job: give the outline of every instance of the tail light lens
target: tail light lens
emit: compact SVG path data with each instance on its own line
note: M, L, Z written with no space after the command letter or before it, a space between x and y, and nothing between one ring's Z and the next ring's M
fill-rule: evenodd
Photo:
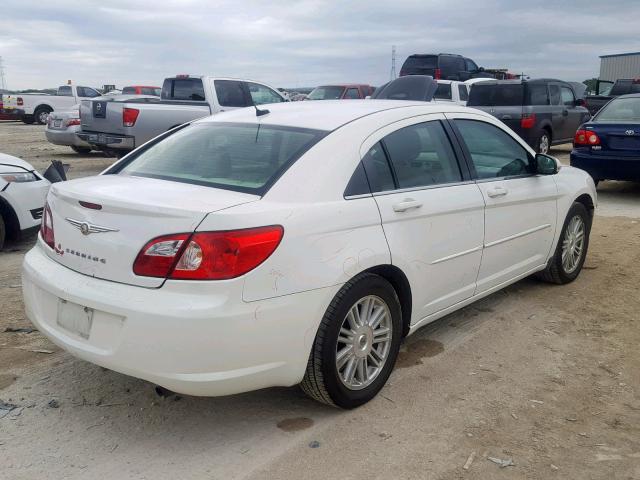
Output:
M78 118L76 119L70 119L65 122L66 127L67 126L80 125L80 119Z
M17 105L19 106L23 106L24 102L22 97L18 97L17 100Z
M440 80L441 78L441 70L440 68L436 68L434 73L434 77L436 80Z
M600 145L601 141L599 137L595 132L588 130L583 129L579 129L576 133L574 139L574 146L589 146Z
M534 127L536 122L536 117L535 113L525 113L522 115L521 122L521 128L525 129L529 129Z
M45 205L41 222L40 233L43 240L50 248L55 249L55 244L54 229L52 217L51 210L47 202Z
M139 110L132 108L127 108L125 107L122 114L123 118L123 127L133 127L135 124L139 114Z
M193 234L178 234L159 237L148 242L139 253L134 263L133 269L135 275L187 280L218 280L235 278L253 270L267 259L275 250L282 239L284 230L280 225L237 230L216 232L197 232Z

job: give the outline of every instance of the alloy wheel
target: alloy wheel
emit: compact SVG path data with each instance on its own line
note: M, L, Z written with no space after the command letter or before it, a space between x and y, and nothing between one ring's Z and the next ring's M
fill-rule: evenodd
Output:
M570 221L566 229L562 245L562 267L566 274L570 274L574 272L580 263L584 248L585 236L585 225L581 215L575 215Z
M369 295L358 300L349 310L342 323L336 346L336 365L339 379L344 386L351 390L360 390L372 384L385 366L391 347L393 323L389 307L380 297Z

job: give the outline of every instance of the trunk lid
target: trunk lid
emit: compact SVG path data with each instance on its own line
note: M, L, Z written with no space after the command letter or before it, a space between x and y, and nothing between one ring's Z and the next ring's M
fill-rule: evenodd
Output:
M110 98L105 96L96 98L91 100L82 100L80 108L80 112L81 126L83 131L92 132L98 132L122 135L126 135L129 127L125 127L123 123L123 108L130 108L139 109L139 104L152 103L156 103L160 101L158 97L140 97L133 96L130 98ZM142 115L142 111L140 111L140 116Z
M588 130L594 131L601 140L601 150L592 150L592 154L611 155L612 151L618 156L623 156L640 157L640 123L634 123L624 124L622 123L590 123L585 126Z
M208 187L148 178L118 175L103 175L55 184L51 188L48 200L53 220L56 250L44 247L51 258L74 271L97 278L144 287L160 287L165 279L138 276L133 273L133 264L141 248L150 240L161 235L194 231L208 213L259 200L259 196ZM83 206L80 202L100 205L101 209L94 209Z

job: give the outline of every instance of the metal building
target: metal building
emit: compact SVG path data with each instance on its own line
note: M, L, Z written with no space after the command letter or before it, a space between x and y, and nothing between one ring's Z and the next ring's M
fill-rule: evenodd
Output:
M600 80L614 81L621 78L640 78L640 52L635 52L631 53L626 53L600 56L601 61L600 72Z

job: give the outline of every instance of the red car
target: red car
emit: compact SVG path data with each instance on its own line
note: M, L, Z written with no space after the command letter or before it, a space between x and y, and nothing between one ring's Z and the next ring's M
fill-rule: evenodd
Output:
M327 85L317 87L309 93L305 100L327 100L350 99L363 99L372 94L374 90L373 86L361 84L339 84L335 85Z
M160 96L161 92L161 87L153 86L145 86L135 85L133 86L127 86L122 89L122 94L131 95L147 95Z

